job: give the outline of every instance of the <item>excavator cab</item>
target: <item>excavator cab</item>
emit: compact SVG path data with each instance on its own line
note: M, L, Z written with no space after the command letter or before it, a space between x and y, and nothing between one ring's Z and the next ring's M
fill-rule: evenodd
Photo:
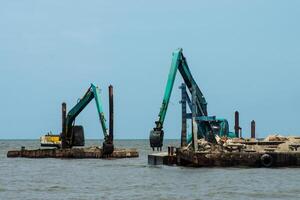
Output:
M215 135L217 135L221 137L234 138L236 137L236 134L230 131L229 128L229 124L227 120L228 119L224 119L218 118L220 119L215 119L217 120L211 123L212 127L213 130Z
M229 125L227 120L225 119L216 119L216 120L211 122L211 126L212 130L214 133L214 135L217 135L221 137L226 136L228 136L229 130Z

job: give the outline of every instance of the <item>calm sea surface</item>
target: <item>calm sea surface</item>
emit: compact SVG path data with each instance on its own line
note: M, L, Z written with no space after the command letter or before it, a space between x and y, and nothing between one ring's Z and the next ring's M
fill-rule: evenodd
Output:
M149 147L148 140L119 140L115 142L117 147L133 147L138 149L140 154L140 158L113 160L81 159L37 159L15 158L6 158L7 151L13 149L18 149L22 146L26 146L26 148L39 148L39 140L0 140L0 199L102 199L149 199L153 200L162 199L243 199L300 199L300 168L261 169L241 168L189 168L162 166L151 166L147 165L147 154L152 152ZM98 145L101 143L96 140L88 140L86 145ZM169 144L177 144L176 140L166 140L165 147Z

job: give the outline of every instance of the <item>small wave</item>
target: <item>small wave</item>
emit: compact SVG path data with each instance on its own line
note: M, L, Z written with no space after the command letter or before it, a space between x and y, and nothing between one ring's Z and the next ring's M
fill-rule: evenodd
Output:
M106 164L98 165L95 167L102 168L113 168L111 167L115 168L120 167L124 168L122 167L127 168L146 168L150 167L146 164L121 164L120 163L116 164L112 163L113 164Z
M56 186L51 186L47 188L47 191L63 191L67 190L67 187L55 185Z

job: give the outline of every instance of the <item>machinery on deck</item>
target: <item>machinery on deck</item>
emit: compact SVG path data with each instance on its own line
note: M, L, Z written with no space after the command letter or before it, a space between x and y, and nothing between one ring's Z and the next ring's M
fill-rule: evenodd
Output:
M104 137L103 148L103 154L110 154L114 151L113 138L113 107L112 86L109 87L110 103L110 130L109 132L106 123L106 121L102 107L102 103L100 97L100 93L99 88L92 84L91 85L85 94L71 110L67 113L66 105L64 102L62 105L62 131L60 135L52 135L50 132L46 135L41 137L41 146L49 146L63 148L71 148L74 146L84 146L85 142L83 126L75 125L75 119L88 104L94 99L95 99L97 109L99 116L101 126Z
M61 145L61 140L60 135L55 135L50 132L45 135L40 137L40 140L41 146L48 147L46 146L53 147L60 147Z
M192 121L192 135L191 139L194 144L197 143L197 140L203 138L208 141L214 143L216 135L229 137L233 137L237 136L233 133L229 132L229 127L227 119L218 119L214 116L208 116L207 107L207 103L203 94L192 76L185 57L182 52L182 49L179 49L173 52L172 62L165 91L163 100L158 117L159 117L155 123L156 125L150 133L150 145L154 151L155 147L159 150L162 150L164 133L163 129L163 125L168 107L177 71L178 69L184 81L184 82L187 87L191 97L186 93L186 99L190 109L192 113L187 114L186 118L190 118Z

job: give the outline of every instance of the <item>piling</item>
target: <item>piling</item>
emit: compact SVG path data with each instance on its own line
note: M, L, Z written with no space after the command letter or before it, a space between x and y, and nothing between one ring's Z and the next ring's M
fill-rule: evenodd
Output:
M111 84L109 87L109 133L110 141L113 141L114 127L114 108L113 91L113 87Z
M66 120L67 106L65 102L63 102L62 105L62 131L61 135L62 145L63 148L66 147L66 137L65 139L66 135Z
M187 112L186 105L186 86L183 82L180 88L181 90L182 99L180 103L181 103L182 109L182 121L181 138L181 147L183 147L187 146L187 120L186 116Z
M234 128L236 137L239 138L237 137L242 137L241 128L239 124L239 113L237 110L235 113L235 124Z
M65 131L66 123L66 113L67 111L66 104L64 101L62 104L62 133L65 133L66 129Z
M256 138L256 129L255 131L256 127L256 124L254 120L252 120L251 123L251 138Z
M198 129L196 119L197 115L196 117L197 110L196 99L196 88L197 87L193 86L192 91L192 133L193 143L193 147L194 151L197 151L198 149L198 137L197 132L198 134Z

